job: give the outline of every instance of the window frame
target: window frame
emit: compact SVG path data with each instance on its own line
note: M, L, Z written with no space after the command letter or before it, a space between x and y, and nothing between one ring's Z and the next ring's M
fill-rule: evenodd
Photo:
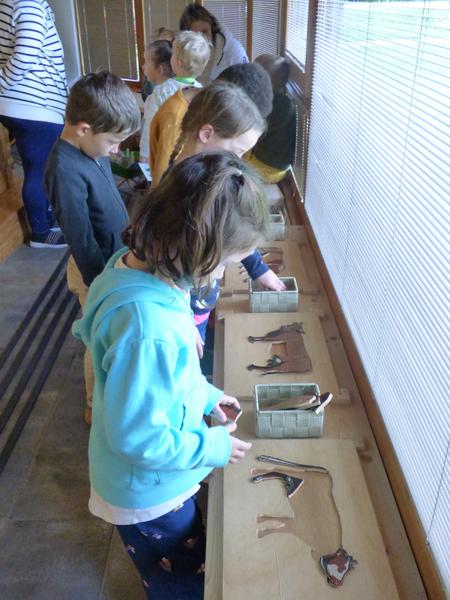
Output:
M133 0L136 22L136 43L138 51L138 71L140 75L140 79L137 81L127 79L123 79L133 91L140 92L143 84L143 57L146 45L144 18L144 7L143 0Z
M311 106L312 84L312 76L315 45L315 37L317 14L317 7L318 3L314 0L309 0L308 11L306 48L306 56L305 65L302 65L296 57L286 48L287 34L288 4L287 0L280 0L281 10L280 53L290 60L291 66L291 73L290 82L294 90L300 97L309 110Z

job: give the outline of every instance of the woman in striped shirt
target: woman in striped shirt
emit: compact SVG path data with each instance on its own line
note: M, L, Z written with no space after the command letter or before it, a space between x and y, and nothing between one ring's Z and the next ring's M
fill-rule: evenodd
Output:
M63 127L65 107L67 98L67 88L62 45L55 27L53 13L45 0L0 0L0 123L6 127L16 142L24 170L23 200L32 232L30 243L31 247L58 248L65 246L64 238L55 223L46 197L43 192L42 184L45 162L52 146L58 137Z

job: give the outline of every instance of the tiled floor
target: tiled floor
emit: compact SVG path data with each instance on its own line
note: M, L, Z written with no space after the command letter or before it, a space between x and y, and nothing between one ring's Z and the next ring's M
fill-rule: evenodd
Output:
M141 600L145 597L139 579L112 526L91 516L87 508L89 489L87 462L88 427L83 422L84 398L82 367L83 346L69 334L43 390L7 465L0 477L0 596L3 600ZM59 251L35 250L22 246L0 266L0 352L5 346L62 255Z

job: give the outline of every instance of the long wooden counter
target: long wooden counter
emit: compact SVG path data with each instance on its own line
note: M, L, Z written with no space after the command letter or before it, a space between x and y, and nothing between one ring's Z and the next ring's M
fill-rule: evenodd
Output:
M339 400L326 409L324 439L352 440L358 452L360 462L388 559L397 588L399 597L405 600L423 600L427 597L373 436L349 363L307 240L302 227L291 227L288 231L288 239L298 244L297 260L301 263L300 269L306 274L309 293L304 294L302 300L302 310L314 314L319 318L330 360L330 368L334 373L341 393ZM231 596L223 594L224 573L223 568L224 524L224 482L222 470L216 470L212 475L209 487L207 526L207 550L205 600L230 600ZM245 314L246 300L244 290L228 290L218 304L215 331L215 348L214 381L218 387L222 387L225 379L224 366L225 362L225 334L224 317L229 314ZM254 419L252 401L243 399L244 413L240 420L237 435L243 439L254 440ZM340 591L342 598L346 598L345 585ZM233 349L229 349L228 364L233 353ZM280 593L279 598L284 600L285 596ZM300 281L300 286L305 286L304 282ZM297 592L301 598L301 588Z

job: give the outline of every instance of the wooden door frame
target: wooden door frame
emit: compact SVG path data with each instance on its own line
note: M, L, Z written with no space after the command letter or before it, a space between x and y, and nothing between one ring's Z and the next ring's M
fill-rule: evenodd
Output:
M280 51L285 57L289 59L291 67L291 75L290 80L292 87L301 98L305 105L310 110L312 93L312 76L314 59L315 43L315 36L317 20L317 8L318 4L316 0L309 0L308 11L308 16L305 65L302 65L297 58L290 53L286 48L288 7L288 0L280 0L281 16L280 43Z

